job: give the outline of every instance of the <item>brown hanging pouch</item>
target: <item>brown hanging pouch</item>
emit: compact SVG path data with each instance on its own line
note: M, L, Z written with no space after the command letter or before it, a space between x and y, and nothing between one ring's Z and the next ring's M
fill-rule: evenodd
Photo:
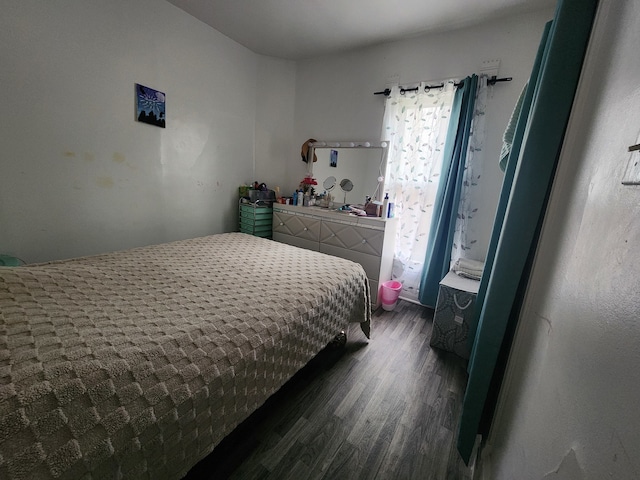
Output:
M309 149L309 143L314 143L318 141L314 139L309 139L303 143L301 149L301 153L302 161L306 163L308 163L309 157L308 159ZM313 162L317 162L317 157L314 152L313 158Z

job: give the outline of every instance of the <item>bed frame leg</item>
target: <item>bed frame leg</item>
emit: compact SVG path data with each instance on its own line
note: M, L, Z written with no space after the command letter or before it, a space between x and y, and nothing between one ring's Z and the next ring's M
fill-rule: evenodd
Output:
M343 348L346 344L347 340L347 336L345 331L342 331L334 337L329 343L329 347L332 349L336 349Z

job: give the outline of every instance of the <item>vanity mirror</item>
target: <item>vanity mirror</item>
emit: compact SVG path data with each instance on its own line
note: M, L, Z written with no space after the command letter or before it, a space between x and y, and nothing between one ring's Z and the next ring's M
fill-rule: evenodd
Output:
M337 191L343 193L336 200L340 202L355 204L364 204L367 196L375 200L381 201L383 196L388 146L387 142L367 142L335 141L333 142L315 142L310 144L310 156L315 153L318 162L308 162L309 174L317 180L319 184L324 186L325 190L330 190L326 185L340 186L340 190L334 188L333 195Z
M330 176L326 178L325 178L323 182L323 187L325 191L329 192L335 188L336 183L336 179L334 176Z
M351 180L347 178L344 178L340 183L340 187L344 193L344 199L343 203L346 204L347 202L347 193L352 191L354 187L354 186Z

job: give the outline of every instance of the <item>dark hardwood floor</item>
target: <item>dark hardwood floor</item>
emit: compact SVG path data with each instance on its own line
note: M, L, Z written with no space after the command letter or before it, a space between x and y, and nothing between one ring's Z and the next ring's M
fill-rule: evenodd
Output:
M349 329L346 347L338 349L325 349L264 405L189 473L187 480L212 479L402 479L467 480L471 478L470 472L459 457L455 447L456 431L466 379L466 362L453 354L432 349L429 345L433 311L401 300L393 312L377 309L372 322L372 339L368 342L356 324Z

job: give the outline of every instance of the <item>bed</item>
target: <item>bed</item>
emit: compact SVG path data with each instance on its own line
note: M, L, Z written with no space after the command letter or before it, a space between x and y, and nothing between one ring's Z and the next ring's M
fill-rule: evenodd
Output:
M239 233L229 233L128 250L121 252L28 266L0 268L0 479L72 478L132 478L179 479L351 322L360 322L364 334L369 337L371 312L366 274L361 266L346 260Z

